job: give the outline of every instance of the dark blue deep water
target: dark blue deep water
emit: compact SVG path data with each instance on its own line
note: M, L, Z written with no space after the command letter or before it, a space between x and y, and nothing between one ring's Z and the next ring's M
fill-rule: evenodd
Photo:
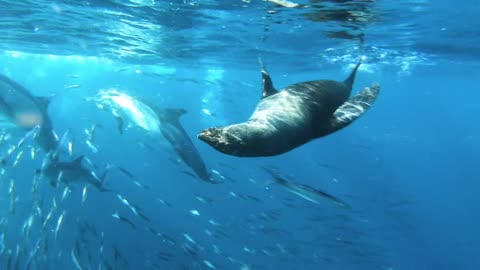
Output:
M0 269L231 269L246 270L269 269L480 269L480 127L480 2L476 0L335 1L297 0L298 7L287 7L286 1L236 0L161 1L157 0L25 1L0 0L0 73L26 88L34 96L52 96L47 114L60 141L56 151L64 163L84 155L82 166L89 172L76 182L66 184L68 174L51 177L40 172L49 158L34 137L38 130L15 127L5 119L1 121L0 216ZM378 81L382 92L370 110L347 128L278 156L242 158L222 154L197 138L197 134L208 127L221 126L247 121L261 97L260 56L278 89L303 81L322 79L344 80L360 57L363 61L353 87L354 94ZM200 180L161 134L149 132L125 117L121 133L111 110L99 108L93 98L105 89L113 89L164 108L182 108L188 112L179 120L200 154L213 178L223 183L213 184ZM314 203L292 193L274 181L264 168L271 168L290 181L327 192L349 204L350 208L340 207L327 200ZM92 171L99 176L108 171L103 184L111 192L101 192L85 180ZM13 94L0 87L2 107ZM62 178L55 188L49 183ZM92 126L98 127L92 139Z

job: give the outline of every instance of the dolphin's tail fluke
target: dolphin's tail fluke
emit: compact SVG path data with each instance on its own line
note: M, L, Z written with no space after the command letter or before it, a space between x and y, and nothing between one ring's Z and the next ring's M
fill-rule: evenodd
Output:
M113 190L111 189L106 188L103 186L98 187L96 188L101 192L113 192Z
M105 187L105 180L108 173L112 167L110 165L108 166L107 166L103 174L99 177L98 177L96 181L92 182L93 185L101 192L113 192L113 190Z
M99 181L95 182L92 182L91 184L96 187L99 192L113 192L113 190L111 189L106 188L102 182L98 182Z
M361 59L360 59L353 69L349 76L344 82L345 86L346 84L348 88L351 89L353 85L355 79L356 73L358 69L361 64Z
M38 106L42 108L42 110L47 111L49 106L51 102L55 96L56 95L51 95L49 96L34 96L34 98Z
M100 181L95 181L97 182L92 183L97 189L100 192L113 192L113 190L111 189L106 188L104 184L104 179L106 175L106 171L103 176L102 174L102 177L100 177Z
M107 175L111 168L112 167L107 166L107 167L104 172L101 176L100 179L99 178L101 184L103 185L105 181L105 179Z

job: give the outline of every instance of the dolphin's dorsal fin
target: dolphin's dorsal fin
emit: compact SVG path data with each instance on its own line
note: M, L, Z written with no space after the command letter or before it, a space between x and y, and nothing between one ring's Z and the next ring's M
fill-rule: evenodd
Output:
M181 116L187 113L186 109L180 108L163 108L158 106L154 103L144 98L138 98L138 100L145 104L147 106L151 108L160 119L160 120L169 121L178 121Z
M73 161L73 163L80 164L81 164L83 159L84 159L84 155L82 155L78 157Z
M180 108L157 108L157 110L162 116L162 118L172 121L178 121L181 116L187 113L188 112L184 109Z
M261 66L262 80L262 99L274 94L276 94L278 91L274 88L272 80L261 59L259 57L259 62Z

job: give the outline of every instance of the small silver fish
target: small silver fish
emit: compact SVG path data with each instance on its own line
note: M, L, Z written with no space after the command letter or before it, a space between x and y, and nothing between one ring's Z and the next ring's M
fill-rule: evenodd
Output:
M130 208L131 211L137 216L139 215L137 209L130 204L127 199L122 196L121 194L117 194L117 198L125 205Z
M69 156L72 156L73 154L73 144L70 140L70 142L68 142L68 150Z
M58 233L60 229L64 219L65 214L66 214L65 210L63 210L63 211L59 218L58 218L56 227L54 233L54 237L55 241L57 239Z
M93 153L97 153L98 152L98 148L91 143L92 142L88 140L87 139L86 144L90 149Z
M75 266L78 270L82 270L82 267L81 267L77 258L75 254L74 248L73 250L72 248L71 254L72 260Z
M0 234L0 256L2 256L5 251L6 248L5 243L5 233L3 232L1 233Z
M86 199L87 191L87 185L85 185L82 191L82 205L83 205Z
M266 1L274 3L283 7L290 8L295 8L300 7L300 4L291 1L285 0L266 0Z
M63 175L63 171L59 171L61 172L57 175L56 183L61 183L62 181Z
M189 235L186 233L183 234L183 235L185 239L193 244L196 244L195 240Z
M27 218L23 224L21 229L22 235L23 233L24 237L28 238L29 234L29 223L30 223L30 227L32 223L33 225L33 218L31 222L31 223L29 222L30 218Z
M68 186L65 186L64 191L63 190L61 201L64 201L70 193L70 190Z
M194 210L191 210L189 211L191 215L196 216L200 216L200 214L198 210L192 209Z
M220 223L219 223L212 219L211 218L208 222L212 225L216 226L220 226Z
M71 85L67 85L63 88L66 89L73 89L82 87L78 84L75 84Z
M24 151L22 150L20 150L17 155L12 166L14 167L12 168L16 168L20 160L23 155Z
M46 217L42 225L42 231L44 231L47 225L47 224L51 218L53 214L54 208L55 207L52 207Z
M118 212L116 212L112 214L112 218L113 217L119 220L128 224L134 229L136 229L136 225L133 222L126 218L119 215Z
M17 199L15 190L16 191L13 179L10 179L9 193L10 197L10 204L9 213L15 213L15 203Z
M31 147L30 150L30 155L32 160L36 159L35 158L36 152L34 147Z
M212 269L216 269L216 268L211 262L207 260L203 260L203 262L208 268Z

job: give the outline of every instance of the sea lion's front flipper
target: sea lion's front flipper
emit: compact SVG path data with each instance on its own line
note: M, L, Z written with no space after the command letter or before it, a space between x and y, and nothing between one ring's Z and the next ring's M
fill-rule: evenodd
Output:
M361 116L367 109L369 109L378 96L380 89L380 84L375 84L370 87L363 88L365 89L348 100L336 110L330 120L330 128L327 134L332 133L341 129L345 127Z
M278 91L274 88L272 80L261 59L259 59L259 62L261 66L262 80L262 99L274 94L276 94Z

